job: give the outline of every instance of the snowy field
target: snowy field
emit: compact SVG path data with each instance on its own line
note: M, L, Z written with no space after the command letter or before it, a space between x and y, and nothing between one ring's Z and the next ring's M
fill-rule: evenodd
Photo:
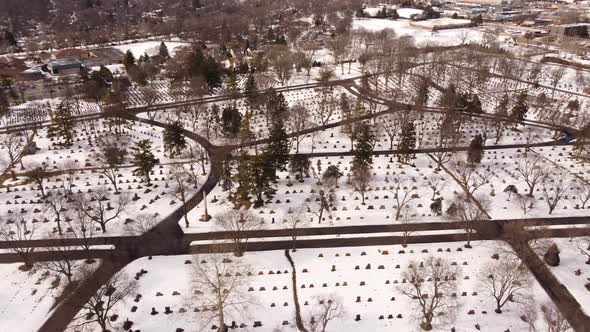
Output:
M158 55L160 45L162 41L146 41L136 43L124 44L115 46L113 47L117 49L124 53L130 50L136 59L145 54L151 55ZM174 56L177 48L181 47L190 46L190 43L178 42L164 41L168 49L170 56Z
M473 249L463 249L459 243L436 243L425 245L412 245L405 249L400 246L358 247L347 247L327 249L301 249L292 254L297 273L297 288L304 323L308 323L312 311L316 310L320 299L337 301L343 308L343 315L328 325L328 331L419 331L414 309L415 301L401 293L407 284L402 274L410 264L419 264L431 256L446 259L450 265L458 267L457 286L448 296L458 301L455 321L445 322L441 316L434 321L434 331L471 331L478 329L485 331L527 331L529 326L520 319L524 307L508 301L501 314L494 313L494 300L483 288L481 272L484 265L494 261L491 257L497 250L494 242L476 242ZM212 264L212 256L204 254L192 256L156 257L139 259L126 267L123 272L133 279L140 270L147 271L139 276L137 295L133 295L114 309L119 318L112 325L119 328L126 319L133 321L132 328L147 332L170 331L180 328L186 331L211 330L218 320L207 321L212 312L203 309L204 304L196 293L194 263ZM294 309L290 266L282 251L246 253L243 258L228 257L231 262L249 266L250 275L242 279L236 291L248 299L247 309L236 312L229 309L225 319L229 326L232 322L248 330L265 331L296 331L294 324ZM533 298L535 308L549 299L534 281L528 290ZM544 327L540 317L536 322L537 327ZM252 328L259 321L260 327Z
M4 332L23 331L37 331L49 316L53 309L56 300L60 295L66 284L67 280L64 276L41 267L37 266L29 271L24 272L19 270L20 263L14 264L0 264L0 278L3 283L0 292L0 331ZM84 264L87 269L94 269L101 263L97 262L90 265L78 261L74 261L74 272ZM76 277L76 273L74 273L74 281Z
M355 19L353 22L353 29L365 29L371 31L380 31L386 29L390 29L394 30L397 36L411 36L415 41L418 46L432 45L447 46L452 46L459 45L466 42L481 42L483 37L482 32L474 28L464 28L438 31L434 32L410 26L410 21L406 20L389 20L368 18L370 19Z

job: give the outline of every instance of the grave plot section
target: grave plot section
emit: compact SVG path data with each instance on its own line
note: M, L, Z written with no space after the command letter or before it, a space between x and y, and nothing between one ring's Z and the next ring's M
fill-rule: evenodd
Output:
M187 145L180 151L169 149L164 142L164 129L137 122L129 128L122 128L118 134L107 129L108 124L102 119L79 123L70 138L71 145L64 144L63 137L51 137L46 128L37 131L32 140L35 148L13 167L14 178L8 173L0 197L0 213L9 222L3 226L8 233L14 232L16 227L26 225L26 237L39 238L56 236L77 237L131 234L140 234L150 229L192 197L207 178L209 171L208 154L195 142L182 136ZM142 156L153 155L151 169L140 167L135 157L139 152Z
M63 274L55 272L58 262L48 262L50 263L37 264L29 270L22 271L22 264L0 264L0 276L3 281L3 286L0 291L0 295L4 300L0 305L0 320L2 324L2 329L9 331L37 331L52 312L57 301L61 300L62 293L68 284L68 280ZM97 261L91 264L80 261L70 261L73 274L72 278L74 285L80 277L81 268L92 271L101 263ZM47 269L48 265L52 269Z
M214 304L215 297L211 297L214 286L204 281L204 277L213 275L210 269L216 269L222 273L223 283L228 291L224 313L226 325L249 330L271 331L276 328L294 326L293 314L294 310L291 274L291 268L282 251L267 252L247 253L240 259L231 255L209 254L187 256L158 256L151 258L142 258L130 264L122 271L122 275L128 280L136 284L135 291L113 309L112 314L117 316L111 323L113 327L145 331L183 330L187 331L216 329L219 325ZM83 319L73 323L83 322Z
M588 313L590 304L590 263L590 238L556 238L546 240L546 248L555 243L559 252L558 257L558 261L553 261L545 257L545 252L539 253L541 258L548 264L551 271L561 284L565 286L578 302L585 313Z

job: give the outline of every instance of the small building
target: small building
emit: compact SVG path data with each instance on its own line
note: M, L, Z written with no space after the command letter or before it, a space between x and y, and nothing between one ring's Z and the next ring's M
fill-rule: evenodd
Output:
M61 59L77 59L82 60L96 57L96 55L89 51L80 49L71 48L69 49L64 49L56 51L52 53L52 58L60 60Z
M589 24L585 23L575 23L571 24L554 25L549 27L550 31L550 34L561 37L561 36L570 37L574 37L589 38L588 29Z
M64 59L62 60L52 60L47 63L47 68L50 73L55 76L59 76L78 75L82 66L81 62L76 59Z

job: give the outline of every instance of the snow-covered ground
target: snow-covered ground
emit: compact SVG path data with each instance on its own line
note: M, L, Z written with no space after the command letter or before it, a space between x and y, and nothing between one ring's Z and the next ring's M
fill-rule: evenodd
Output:
M494 301L482 286L480 272L484 265L494 261L491 257L498 250L494 242L476 242L473 249L464 249L460 243L436 243L424 245L411 245L403 251L401 246L350 247L323 249L301 249L292 254L297 273L297 287L304 323L308 322L311 311L317 308L319 298L336 300L343 306L344 314L329 324L327 330L348 332L365 331L419 331L414 308L415 302L400 292L407 283L401 275L412 264L419 264L431 256L446 259L450 264L459 266L461 272L455 292L459 305L455 320L445 323L439 318L435 319L434 331L448 331L454 327L456 331L473 331L477 324L482 331L526 331L528 327L520 318L523 308L520 304L508 302L501 315L494 313ZM123 271L131 278L143 268L147 272L138 279L140 299L134 302L135 295L131 296L126 303L116 306L115 311L120 317L112 324L118 328L126 318L133 322L133 329L149 332L174 330L180 327L186 331L208 330L217 324L217 320L207 322L208 312L195 313L195 309L203 304L192 288L195 262L211 262L211 256L204 255L142 258L127 266ZM242 258L228 257L232 261L239 261L250 266L251 276L244 278L237 290L249 297L247 309L237 313L230 310L226 317L227 323L245 324L245 328L260 331L296 331L290 266L282 251L247 253ZM549 299L535 281L529 290L535 301L535 308ZM543 322L538 318L536 327L543 328ZM260 322L262 327L252 328L254 322ZM171 313L165 315L165 307L170 307ZM152 307L159 313L152 316Z
M370 19L355 19L353 22L353 29L359 29L363 28L370 31L380 31L386 29L393 29L398 36L409 36L413 38L418 46L432 45L449 46L459 45L466 42L481 42L483 37L482 32L475 28L466 28L447 30L436 31L434 32L410 26L410 21L406 20L389 20L368 18Z
M147 41L141 42L118 45L113 47L125 53L130 50L136 59L147 53L149 56L158 54L160 45L162 41ZM186 46L190 46L190 43L178 42L174 41L174 42L162 40L167 46L170 56L174 56L177 48Z
M64 276L37 266L29 271L24 272L19 270L20 263L13 264L0 264L0 280L2 280L2 287L0 287L0 331L4 332L21 331L37 331L45 321L53 310L56 300L60 295L65 286L67 281ZM96 262L90 265L82 262L74 262L74 272L83 264L89 269L93 269L99 266L100 262ZM77 276L76 271L74 277L74 281Z
M558 267L549 267L553 273L557 278L569 291L576 299L580 303L582 310L586 313L590 312L590 265L586 263L590 258L583 254L579 248L583 249L586 253L590 254L590 250L587 250L590 243L589 238L574 238L572 239L562 238L549 239L557 245L560 252L560 263Z

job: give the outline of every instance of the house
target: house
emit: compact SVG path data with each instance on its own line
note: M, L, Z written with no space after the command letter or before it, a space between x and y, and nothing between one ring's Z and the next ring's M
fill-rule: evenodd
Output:
M97 56L91 52L86 50L70 48L71 49L64 49L53 52L52 57L54 59L60 60L61 59L75 59L82 60L90 58L94 58Z
M55 76L78 75L82 66L81 62L76 59L67 59L57 60L53 59L55 60L50 60L47 64L47 68L50 73Z

